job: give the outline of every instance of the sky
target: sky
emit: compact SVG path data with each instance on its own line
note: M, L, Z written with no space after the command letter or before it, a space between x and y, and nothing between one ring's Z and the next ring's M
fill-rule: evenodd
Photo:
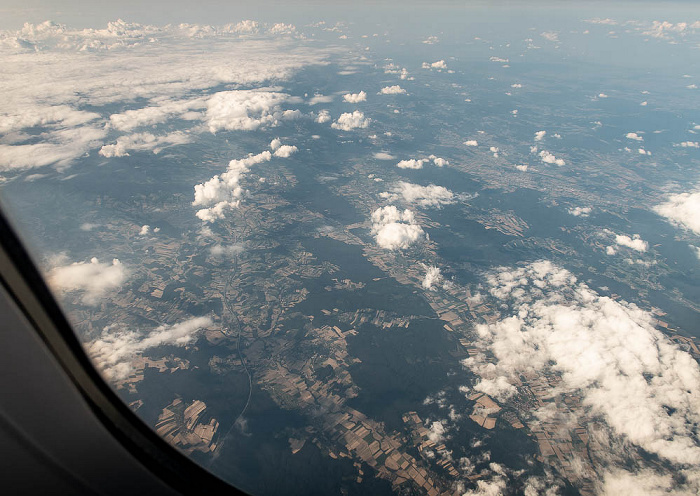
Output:
M206 0L202 2L193 2L182 0L157 0L146 2L131 0L116 2L105 0L27 0L1 0L0 5L0 29L17 29L25 22L39 22L50 20L69 24L73 27L92 27L120 18L132 22L160 24L183 22L217 24L248 18L264 22L291 22L301 24L318 20L342 19L359 22L374 21L380 24L406 21L412 18L422 24L437 22L437 17L442 17L444 9L462 11L469 14L491 18L503 15L517 8L522 11L518 17L526 16L541 17L538 7L546 7L547 11L568 11L573 7L579 12L589 10L597 15L607 15L626 14L622 17L651 18L662 17L670 21L681 20L697 15L700 10L700 5L693 1L655 2L649 1L617 2L611 7L610 2L596 1L581 2L545 0L537 1L451 1L429 2L429 7L425 8L426 2L410 1L397 2L393 0L383 1L344 2L264 0L253 2L218 0ZM374 13L374 19L367 18L367 9ZM430 21L430 14L437 16L434 21Z

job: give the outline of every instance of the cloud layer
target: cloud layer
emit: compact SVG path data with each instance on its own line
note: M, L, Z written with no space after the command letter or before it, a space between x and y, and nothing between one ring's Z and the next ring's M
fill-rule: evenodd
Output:
M494 324L477 326L478 341L496 357L490 364L483 355L468 358L463 362L482 378L477 387L503 400L515 393L519 373L554 373L562 377L552 394L581 394L583 404L590 414L601 417L620 438L671 463L692 466L696 478L700 473L700 448L695 433L700 417L700 368L694 359L653 327L653 316L634 305L599 295L567 271L547 261L541 261L516 269L502 268L487 278L491 295L507 309L507 314Z

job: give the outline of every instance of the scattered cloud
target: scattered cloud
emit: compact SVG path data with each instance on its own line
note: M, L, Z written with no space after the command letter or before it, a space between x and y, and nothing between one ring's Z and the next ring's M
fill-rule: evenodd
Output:
M426 62L422 63L422 68L429 69L447 69L447 66L444 60L440 60L432 63Z
M372 232L378 245L382 248L390 250L405 249L409 247L424 236L424 232L420 226L416 222L413 212L407 209L402 212L394 206L387 206L376 209L371 216L372 224Z
M373 154L373 158L380 160L392 160L396 158L395 156L390 154L391 153L383 152L377 152Z
M544 137L547 133L543 130L544 131L538 131L535 133L534 140L537 141L542 141Z
M195 193L192 205L205 207L196 212L197 217L206 222L212 222L225 217L226 211L237 206L243 193L243 189L240 183L242 178L248 171L250 166L271 160L272 156L271 152L266 150L256 155L251 154L247 158L230 161L226 172L215 176L203 183L194 186ZM277 151L282 150L281 145Z
M162 325L147 333L120 328L118 325L104 328L100 337L85 344L86 350L97 366L108 379L113 380L127 379L131 372L131 361L146 350L157 346L168 345L183 346L191 342L199 331L214 324L210 317L195 317L173 325Z
M436 155L431 155L429 158L432 160L434 165L438 167L442 167L448 165L449 165L449 161L443 158L435 156Z
M210 132L214 133L220 130L243 130L247 131L256 130L262 127L275 126L281 119L286 118L280 105L290 97L286 94L272 91L245 90L234 90L215 93L206 103L206 109L205 121Z
M389 94L405 94L407 93L405 89L401 88L402 87L398 85L394 85L392 86L388 86L384 87L380 90L380 94L388 95Z
M432 289L433 285L440 283L442 279L440 268L433 266L427 266L426 269L426 274L422 282L422 287L427 290Z
M425 162L429 161L426 159L408 159L406 160L402 160L396 164L397 167L403 169L422 169Z
M382 197L393 201L400 198L409 203L422 207L440 207L443 205L454 203L456 197L451 191L444 187L431 184L427 186L423 186L401 181L392 189L392 193L386 192L382 194Z
M670 196L666 202L654 207L654 211L675 225L691 231L700 236L700 190L695 192L674 194Z
M697 489L700 448L696 440L695 427L700 421L700 365L655 328L653 316L633 304L599 295L567 271L547 261L539 261L517 269L502 268L487 276L490 294L507 309L506 316L494 323L479 325L476 330L480 344L493 354L494 359L488 362L484 354L464 359L464 364L484 379L494 381L503 376L509 384L517 387L519 375L553 373L562 379L550 394L580 394L588 415L600 416L616 436L625 442L610 445L625 450L636 446L673 464L696 466L689 484ZM546 417L547 412L537 410L534 414ZM502 395L506 398L509 393L504 389Z
M315 120L318 123L325 123L331 121L332 119L328 110L321 110L318 114Z
M639 252L646 252L648 248L648 243L641 239L639 235L636 234L631 237L624 235L615 235L615 243L619 246L624 246L632 249Z
M298 151L297 147L293 145L280 145L274 152L275 157L287 158Z
M226 245L216 244L211 247L210 250L211 255L216 258L230 258L235 256L243 252L243 248L240 244Z
M562 166L566 165L565 161L560 158L556 158L553 154L545 150L539 152L540 159L545 163L559 165L557 166Z
M578 207L570 208L567 210L570 215L577 217L588 217L592 211L592 207L582 207L576 206Z
M365 91L360 91L359 93L355 93L355 94L350 93L343 95L343 99L345 102L352 103L357 103L366 101L367 97L367 95Z
M89 305L96 305L101 300L118 291L121 286L127 279L129 272L119 260L115 258L111 263L103 263L94 257L88 262L77 262L66 265L57 265L48 272L47 279L49 286L54 290L61 293L77 292L82 294L81 299L82 303Z
M337 121L331 124L331 128L347 131L357 128L367 128L372 119L365 118L364 113L356 110L352 113L344 113L339 117Z
M476 140L468 140L464 142L464 145L472 147L474 147L478 146L478 141Z
M643 141L643 137L638 134L634 132L628 132L625 137L628 139L639 141Z
M334 99L335 98L331 95L325 96L320 94L316 94L308 100L308 104L313 106L314 105L321 103L331 103Z
M192 141L192 135L180 131L176 131L167 135L157 136L149 132L139 133L121 136L117 139L116 143L102 146L98 154L107 158L129 156L129 151L151 151L156 155L165 148L171 146L185 144Z

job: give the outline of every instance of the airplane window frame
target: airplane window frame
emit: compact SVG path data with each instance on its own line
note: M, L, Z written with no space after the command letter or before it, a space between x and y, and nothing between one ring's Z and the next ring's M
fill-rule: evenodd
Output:
M78 390L96 417L123 447L152 473L177 492L191 494L206 492L211 494L242 495L246 494L213 474L169 444L139 418L118 396L98 372L85 352L74 331L40 273L18 232L5 214L7 210L0 200L0 283L26 318L31 326Z

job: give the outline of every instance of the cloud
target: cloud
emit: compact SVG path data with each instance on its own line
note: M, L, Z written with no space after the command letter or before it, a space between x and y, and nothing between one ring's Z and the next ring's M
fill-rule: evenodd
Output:
M331 124L331 128L347 131L357 128L367 128L372 119L364 118L364 113L356 110L352 113L343 113L337 120Z
M489 350L494 358L489 362L483 354L462 361L484 379L493 380L503 377L512 385L518 384L518 375L553 373L562 378L551 394L580 394L588 415L601 417L617 436L638 447L671 463L700 466L700 448L693 433L700 419L700 365L655 328L653 316L635 305L599 295L567 271L547 261L539 261L517 269L501 268L487 277L490 294L506 309L506 315L495 323L479 325L476 330L480 346Z
M548 31L550 32L544 32L540 33L540 36L551 42L557 42L559 41L558 37L558 33L556 32Z
M396 157L386 152L377 152L373 154L373 158L380 160L392 160Z
M384 87L380 90L380 94L386 95L391 94L406 94L407 92L406 90L402 88L398 85L394 85L392 86L388 86Z
M359 91L361 92L354 94L350 93L343 95L343 99L345 102L352 103L357 103L366 101L367 94L363 91Z
M508 59L504 58L497 57L495 56L491 56L490 59L490 61L494 62L503 63L508 63L509 61Z
M234 103L222 95L204 96L223 86L242 85L253 87L272 80L282 80L306 65L324 62L323 50L288 46L277 38L278 29L268 25L258 24L259 36L241 41L240 36L255 23L216 27L191 25L150 26L116 21L101 29L75 29L54 23L27 24L19 31L2 31L2 41L16 45L0 54L5 68L0 86L0 93L7 96L0 101L0 131L4 136L0 149L0 168L17 169L52 165L65 168L103 144L107 130L129 132L135 129L164 123L172 119L204 121L213 128L252 128L274 124L276 106L287 96L265 97L262 107L247 106L248 116L243 115L239 104L230 109L219 106ZM37 144L33 135L22 131L40 127L42 142ZM104 149L107 155L116 156L121 153L117 150ZM265 93L261 90L250 90L250 95Z
M129 156L129 151L153 151L156 155L165 148L171 146L185 144L192 141L192 136L186 133L176 131L167 135L157 136L147 132L120 136L115 144L103 145L98 154L107 158Z
M582 207L576 206L578 207L570 208L566 211L571 215L577 217L588 217L593 209L590 207Z
M190 111L194 109L203 110L206 106L206 100L203 98L194 98L186 100L169 100L157 102L157 105L149 106L138 109L128 110L122 113L114 114L110 115L109 120L111 127L121 131L130 131L137 127L150 126L165 122L174 117L183 117ZM195 112L196 118L201 117L201 114Z
M446 165L449 165L449 161L443 158L437 157L435 155L431 155L429 158L433 160L433 164L438 167L442 167Z
M433 266L428 266L426 269L426 274L422 282L422 287L427 290L432 289L433 285L439 283L442 279L440 268Z
M53 268L47 273L47 281L50 287L56 291L68 293L73 292L82 293L81 302L88 305L96 305L101 300L117 292L123 283L127 280L129 272L119 260L115 258L111 263L103 263L94 257L88 262L77 262L66 265L60 265Z
M423 207L441 207L442 205L454 203L456 197L451 191L444 187L431 184L427 186L423 186L401 181L393 189L393 194L387 193L383 193L384 197L394 200L400 197L406 202Z
M700 148L700 142L694 141L696 142L690 141L686 141L676 144L674 144L674 147L691 148Z
M192 205L208 207L197 211L196 216L206 222L213 222L224 217L226 211L237 206L243 193L243 189L240 183L242 178L248 171L250 166L271 160L272 154L266 150L256 155L250 154L247 158L230 161L226 172L215 176L203 183L194 186L195 193ZM277 151L283 150L284 146L280 146Z
M328 110L321 110L318 114L315 120L318 123L324 123L328 122L332 119Z
M111 326L104 329L100 337L85 344L86 351L108 379L113 380L127 379L131 372L130 361L147 349L163 345L183 346L191 342L200 330L214 324L210 317L195 317L173 325L162 325L147 333L123 329L116 326Z
M429 161L426 159L408 159L406 160L402 160L396 164L397 167L403 169L422 169L424 163Z
M0 170L23 169L51 165L62 167L68 166L75 160L85 155L92 149L100 145L102 140L106 135L106 130L92 126L82 126L51 131L43 135L43 142L28 144L0 144Z
M557 158L551 153L545 150L539 152L540 159L541 157L542 162L550 164L554 164L560 166L564 166L565 162L563 159Z
M615 243L619 246L624 246L632 249L639 252L646 252L648 248L648 243L642 240L639 235L635 234L632 238L626 235L616 235L615 239Z
M525 164L523 165L515 165L515 168L520 171L523 172L527 171L529 167L529 166Z
M633 132L628 132L625 137L628 139L630 139L638 141L643 141L643 137Z
M376 209L372 214L371 219L373 224L371 230L375 237L377 244L382 248L390 250L403 249L407 248L424 236L424 232L415 220L413 212L407 209L402 212L394 206L387 206Z
M285 117L280 105L290 97L280 92L249 90L234 90L215 93L206 103L206 109L205 121L210 132L214 133L220 130L244 130L249 131L258 129L262 127L277 125L279 121Z
M619 24L615 20L608 18L595 18L591 19L588 19L583 21L585 22L593 24L610 25L615 25Z
M210 252L213 257L220 258L230 258L241 253L243 251L243 247L238 244L230 245L226 245L216 244L210 248Z
M291 145L282 145L273 152L275 157L287 158L298 151L298 147Z
M150 226L148 225L143 225L140 230L139 233L139 235L144 236L150 233Z
M425 62L422 64L422 68L431 69L447 69L447 66L444 60L440 60L432 63Z
M537 141L542 141L542 140L547 133L545 132L547 131L537 131L535 134L534 140Z
M474 147L478 146L478 144L477 140L468 140L464 142L464 145L472 147Z
M332 102L334 99L333 95L326 96L319 94L315 94L314 96L309 99L308 104L311 105L315 105L321 103L328 103Z
M700 191L689 193L681 193L671 195L666 202L654 207L654 211L661 216L665 218L670 222L675 225L692 231L696 234L700 235Z

